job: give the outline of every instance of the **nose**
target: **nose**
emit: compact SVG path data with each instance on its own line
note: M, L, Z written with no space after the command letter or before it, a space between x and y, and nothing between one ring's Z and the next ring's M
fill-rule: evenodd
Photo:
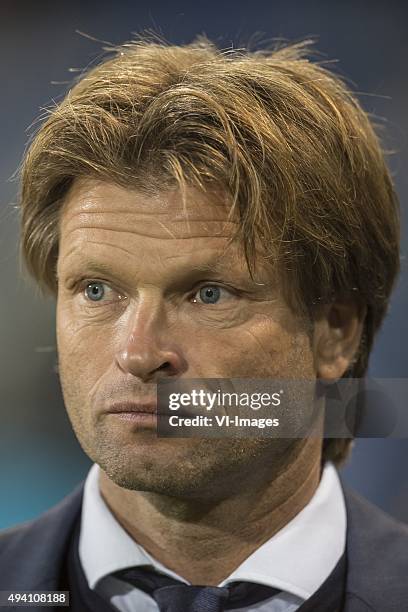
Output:
M119 349L116 354L116 361L120 369L126 374L130 374L144 381L150 381L160 378L173 376L177 377L187 370L187 363L182 353L182 349L175 339L169 336L164 313L162 308L147 302L139 302L124 333Z

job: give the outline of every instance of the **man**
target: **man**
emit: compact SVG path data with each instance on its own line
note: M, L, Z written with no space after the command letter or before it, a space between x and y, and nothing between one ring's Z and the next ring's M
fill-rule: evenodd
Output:
M29 269L41 285L56 294L59 367L65 404L75 432L85 452L95 462L83 486L39 519L3 533L0 539L0 590L69 591L73 610L195 611L399 611L408 609L407 529L341 486L335 467L348 456L349 439L323 439L323 434L301 438L163 438L156 436L154 408L158 382L195 378L278 379L335 381L347 376L364 377L373 339L384 317L398 269L398 205L381 149L368 118L342 82L322 67L307 61L302 44L267 52L220 52L203 38L188 46L168 46L141 40L118 48L112 57L83 75L37 133L24 160L22 175L22 248Z

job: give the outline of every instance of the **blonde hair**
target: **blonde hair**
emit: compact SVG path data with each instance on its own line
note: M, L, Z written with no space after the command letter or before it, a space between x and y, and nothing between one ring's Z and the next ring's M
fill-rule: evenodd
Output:
M230 50L222 52L202 36L190 45L173 46L142 38L116 48L112 56L82 75L60 104L53 107L28 148L22 167L22 251L27 267L42 287L55 292L58 249L58 223L61 204L76 177L92 176L149 192L162 190L166 185L193 185L205 190L220 186L231 199L231 212L240 220L236 237L242 242L250 271L256 266L256 244L260 242L286 276L289 302L312 314L316 304L350 296L368 308L361 345L349 375L359 377L365 374L374 337L383 319L399 266L399 207L382 150L369 118L342 80L317 63L307 60L307 44L296 44L264 51ZM349 440L325 440L323 457L338 462L346 457Z

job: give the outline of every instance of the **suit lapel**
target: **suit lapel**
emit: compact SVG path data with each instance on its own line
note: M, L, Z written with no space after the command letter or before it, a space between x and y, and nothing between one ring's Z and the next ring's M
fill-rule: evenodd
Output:
M347 515L347 530L346 549L347 559L346 604L343 612L400 612L406 608L408 599L406 580L408 573L408 528L383 512L369 502L353 492L349 491L342 482L345 499Z
M0 589L7 590L56 590L58 586L59 575L66 552L74 522L80 512L83 492L83 482L69 495L56 506L42 515L37 519L28 523L6 531L0 539L0 566L2 570L0 580Z

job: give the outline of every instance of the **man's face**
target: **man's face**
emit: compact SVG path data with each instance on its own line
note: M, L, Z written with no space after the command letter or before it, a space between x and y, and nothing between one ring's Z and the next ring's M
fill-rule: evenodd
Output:
M120 486L175 495L193 495L211 491L214 495L227 493L229 486L233 489L245 474L252 474L253 479L274 476L290 453L296 453L304 442L294 440L159 438L151 427L136 427L130 422L108 412L108 407L116 402L141 401L155 397L157 381L163 377L184 378L313 378L315 374L313 354L306 326L286 305L272 269L263 263L257 267L255 282L251 279L241 250L235 242L227 248L227 241L236 228L235 222L227 222L228 208L221 195L205 195L193 189L187 189L188 223L184 217L182 196L178 190L164 192L154 197L99 181L83 180L76 182L65 201L61 216L58 273L57 332L60 374L65 402L75 432L86 453Z

